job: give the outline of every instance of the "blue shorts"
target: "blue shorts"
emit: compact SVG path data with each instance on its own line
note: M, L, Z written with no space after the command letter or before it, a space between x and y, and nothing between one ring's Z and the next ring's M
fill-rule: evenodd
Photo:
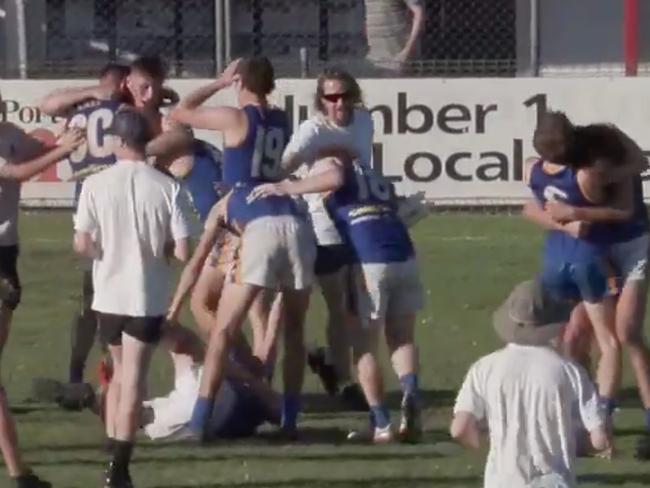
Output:
M211 437L234 439L238 438L249 437L255 434L258 427L269 419L269 413L265 405L250 390L246 385L233 381L225 380L216 398L213 412L210 422L210 433Z
M584 301L592 303L599 302L609 294L608 272L605 264L598 261L587 261L572 263L544 263L541 278L543 284L556 299L571 301Z

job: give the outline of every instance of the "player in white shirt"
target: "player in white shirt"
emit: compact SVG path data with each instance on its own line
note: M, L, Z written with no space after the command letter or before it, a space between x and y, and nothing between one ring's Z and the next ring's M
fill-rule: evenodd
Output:
M0 356L8 338L13 314L20 301L21 295L21 288L17 270L17 260L19 252L18 239L18 216L21 184L65 158L84 141L81 131L72 130L61 137L56 145L48 150L36 138L31 137L18 127L8 122L1 122L0 127ZM15 425L11 415L5 390L0 383L0 450L4 459L9 476L14 480L18 488L46 488L52 486L48 482L41 480L26 467L20 456Z
M79 254L93 258L93 282L95 291L92 308L98 315L100 335L109 346L114 368L114 374L109 387L106 404L106 430L113 453L105 484L106 488L132 488L129 465L138 424L139 412L145 391L147 372L155 344L159 341L170 297L173 277L169 261L172 255L183 262L189 258L189 237L191 233L191 211L187 195L175 180L145 162L145 147L154 135L146 116L139 111L128 109L116 113L112 126L117 162L109 168L88 178L84 183L76 215L74 247Z
M538 281L527 281L517 285L503 305L494 313L493 322L497 334L507 343L506 347L482 358L472 365L458 394L450 434L466 447L478 448L480 444L480 423L487 422L490 448L485 469L484 488L514 488L537 487L569 488L575 486L576 431L579 419L589 433L592 444L596 450L605 451L611 447L611 440L607 432L605 411L599 407L598 396L594 386L583 368L563 357L551 347L551 342L560 336L570 313L570 305L553 300Z
M317 113L298 127L284 152L282 165L286 174L297 170L302 176L317 174L318 170L314 170L314 164L326 154L336 151L344 151L349 159L354 159L367 168L371 164L374 129L372 117L363 104L361 88L355 78L345 71L327 68L318 78L314 103ZM351 380L351 366L350 343L348 336L348 302L350 251L340 236L323 203L324 194L310 194L302 196L306 200L317 241L317 253L315 273L328 309L326 333L328 348L326 354L322 349L310 352L309 364L321 378L328 393L333 396L338 393L340 385L345 385L341 391L343 399L354 405L365 402L359 389Z

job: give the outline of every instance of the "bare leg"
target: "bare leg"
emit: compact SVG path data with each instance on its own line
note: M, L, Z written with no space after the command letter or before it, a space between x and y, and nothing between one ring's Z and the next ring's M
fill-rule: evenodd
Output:
M108 439L116 439L117 435L117 424L118 412L122 387L121 383L122 375L122 346L115 346L109 345L109 350L112 358L113 366L113 375L109 384L106 395L105 412L106 431Z
M601 397L613 400L617 396L621 375L621 349L614 330L614 303L612 297L608 297L599 303L593 303L585 302L585 308L593 326L596 339L600 348L601 354L597 372L597 380Z
M25 467L20 456L15 423L9 409L7 397L4 388L0 385L0 447L8 472L11 477L15 477L24 473ZM8 307L3 304L0 308L0 359L9 334L13 311Z
M190 308L199 328L199 332L204 338L208 338L215 323L216 312L224 282L225 276L221 269L206 262L192 292L190 303Z
M643 405L646 409L650 409L650 353L644 339L643 328L647 298L647 281L632 281L625 284L620 295L616 310L616 328L617 336L622 345L627 349L636 380Z

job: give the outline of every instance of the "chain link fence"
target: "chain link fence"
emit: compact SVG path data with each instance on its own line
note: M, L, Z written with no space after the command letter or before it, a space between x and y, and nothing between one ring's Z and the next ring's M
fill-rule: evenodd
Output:
M305 72L299 52L306 52L312 74L329 64L343 65L359 76L393 76L397 73L407 76L514 76L516 69L516 0L421 0L425 10L422 34L410 59L404 64L394 61L407 39L412 25L412 13L403 0L40 0L24 1L27 76L33 78L64 78L92 76L108 61L127 61L141 54L158 53L169 62L171 77L212 77L224 61L232 57L260 54L268 55L276 65L279 76L299 76ZM7 64L4 77L15 77L19 68Z

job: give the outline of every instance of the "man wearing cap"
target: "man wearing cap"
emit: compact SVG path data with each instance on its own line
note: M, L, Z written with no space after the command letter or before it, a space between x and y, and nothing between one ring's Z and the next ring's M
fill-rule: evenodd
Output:
M98 315L99 329L103 342L108 344L114 366L114 375L108 391L106 405L106 429L113 457L108 469L105 488L132 488L129 466L141 406L145 391L146 376L154 345L159 341L171 291L172 275L169 259L171 254L181 261L187 260L189 255L190 209L186 194L175 180L145 163L145 148L153 135L145 115L130 108L116 113L111 130L117 162L109 168L88 178L83 185L76 214L74 247L76 252L93 259L93 283L95 291L92 308Z
M480 441L479 423L486 421L489 429L490 449L486 463L484 488L522 487L555 488L574 487L576 483L574 470L576 446L577 414L589 434L594 450L603 451L610 449L611 443L605 427L605 412L599 408L597 394L585 371L578 365L564 358L551 347L551 342L559 336L569 316L570 308L563 303L555 301L546 293L539 281L526 281L516 286L506 301L493 315L493 324L497 333L507 344L504 348L480 359L472 365L458 394L450 430L452 437L466 447L478 448Z

